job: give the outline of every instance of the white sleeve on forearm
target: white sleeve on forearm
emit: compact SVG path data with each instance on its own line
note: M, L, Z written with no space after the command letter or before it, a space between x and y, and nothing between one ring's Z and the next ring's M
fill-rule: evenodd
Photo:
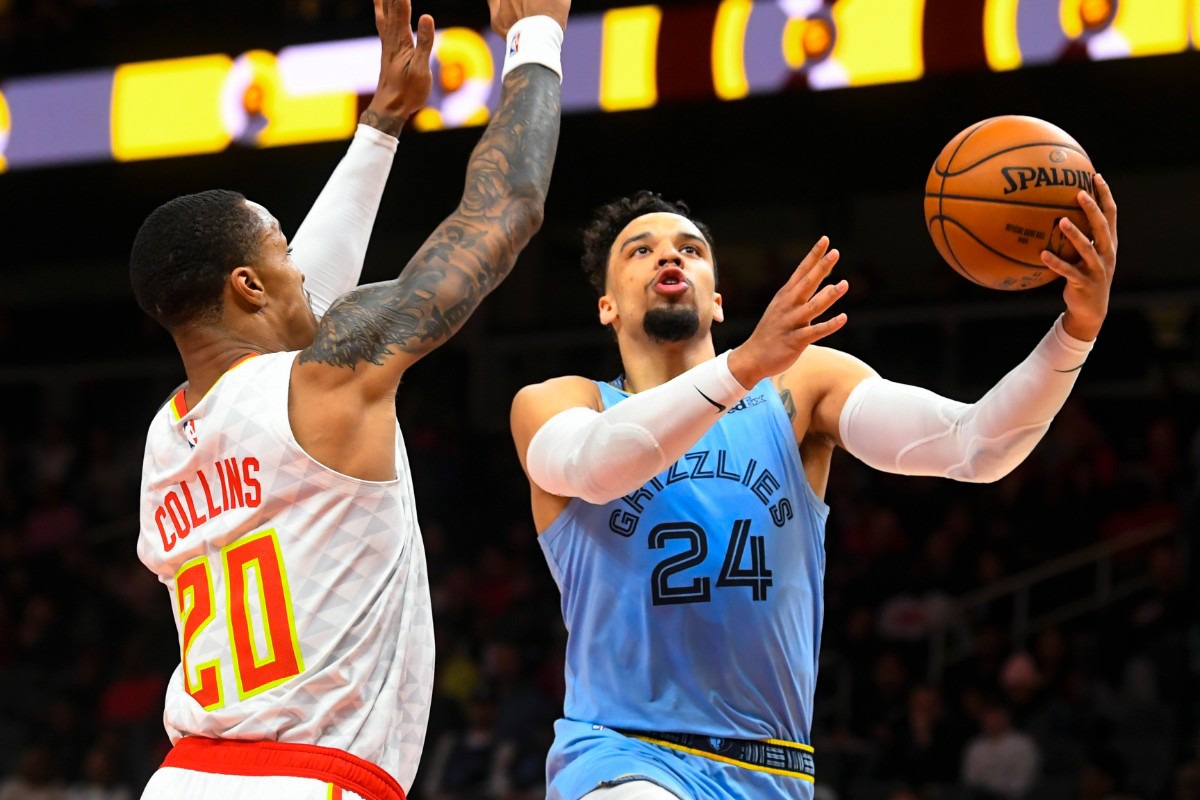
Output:
M633 492L683 456L731 407L748 393L729 372L727 352L692 369L662 385L630 397L601 412L581 407L571 408L552 417L534 435L527 452L526 464L531 480L545 491L556 495L579 498L594 504L604 503Z
M371 232L398 144L397 138L369 126L359 124L349 148L291 241L293 260L305 275L305 288L311 296L313 311L319 319L340 296L358 285Z
M874 377L862 381L850 394L840 416L839 428L844 448L865 463L880 470L898 474L946 477L962 481L987 482L998 480L1022 462L1039 441L1066 400L1093 343L1081 341L1064 332L1061 317L1031 354L978 401L970 405L946 399L927 390Z

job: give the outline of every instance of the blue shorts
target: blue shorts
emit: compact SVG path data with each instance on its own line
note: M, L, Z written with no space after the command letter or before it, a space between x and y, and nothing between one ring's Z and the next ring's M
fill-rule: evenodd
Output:
M683 800L813 800L814 784L802 778L769 773L683 752L622 735L602 726L559 718L555 725L555 739L547 758L547 800L576 800L599 787L637 780L648 780L668 790Z

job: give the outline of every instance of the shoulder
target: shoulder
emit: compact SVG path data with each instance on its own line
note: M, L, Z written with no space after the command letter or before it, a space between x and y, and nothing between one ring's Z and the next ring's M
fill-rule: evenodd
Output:
M515 396L513 402L514 414L520 409L536 408L549 405L561 410L572 407L581 406L602 410L602 401L599 387L595 381L579 376L562 376L534 384L526 385Z
M873 368L857 357L832 348L810 345L803 352L791 368L773 378L772 382L780 393L787 391L808 396L815 402L828 394L847 393L862 380L878 375Z
M857 357L829 347L813 345L807 347L790 371L797 371L810 379L832 374L847 373L860 374L864 377L875 375L874 369Z
M773 378L772 382L792 420L798 441L814 434L836 437L838 419L846 400L854 388L864 380L877 375L876 371L862 360L847 353L827 347L810 345L787 371Z
M514 397L510 414L510 426L515 441L522 450L542 426L552 417L569 409L582 407L598 411L603 411L603 403L598 385L594 381L578 376L565 376L525 386Z

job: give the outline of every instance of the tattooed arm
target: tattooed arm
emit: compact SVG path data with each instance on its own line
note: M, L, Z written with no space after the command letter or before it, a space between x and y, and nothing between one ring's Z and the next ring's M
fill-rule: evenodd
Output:
M539 228L555 154L559 123L559 78L551 71L534 64L512 72L506 79L500 109L474 151L468 169L465 192L456 211L437 228L396 280L361 287L338 301L319 326L314 344L300 355L300 364L319 363L362 373L354 379L394 389L404 369L451 337L481 302L509 273L518 255Z
M456 210L435 230L396 279L359 288L343 296L321 319L312 345L300 353L293 371L290 413L296 438L318 461L347 474L370 479L388 479L395 473L389 432L395 424L394 393L406 368L453 336L480 303L508 274L520 252L539 228L557 145L560 111L560 80L552 70L530 63L511 71L504 81L500 106L470 158L464 193ZM379 442L386 444L386 454L380 451Z

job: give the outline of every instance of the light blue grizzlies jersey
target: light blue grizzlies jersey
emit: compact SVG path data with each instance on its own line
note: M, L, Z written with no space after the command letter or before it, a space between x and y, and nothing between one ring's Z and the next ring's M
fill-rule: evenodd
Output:
M567 629L565 719L617 728L809 743L823 609L824 529L828 508L808 486L789 419L773 386L765 379L726 414L683 458L630 495L599 506L575 498L539 539L562 596L562 610ZM598 381L606 409L629 395Z

